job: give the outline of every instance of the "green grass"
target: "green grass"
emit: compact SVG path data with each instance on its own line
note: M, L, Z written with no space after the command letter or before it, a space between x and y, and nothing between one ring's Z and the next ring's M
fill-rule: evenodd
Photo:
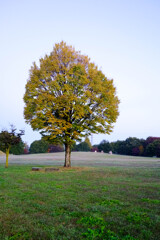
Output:
M48 172L31 172L31 166L17 166L13 165L5 170L4 165L0 165L0 240L37 240L42 239L44 240L91 239L126 240L158 240L160 235L160 172L158 168L138 168L116 167L76 168L70 169L70 171Z

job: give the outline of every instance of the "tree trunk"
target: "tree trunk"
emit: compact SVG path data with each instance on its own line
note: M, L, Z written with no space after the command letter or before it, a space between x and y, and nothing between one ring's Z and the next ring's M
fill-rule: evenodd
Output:
M71 167L71 162L70 158L71 154L71 145L67 144L65 144L65 160L64 167Z
M9 153L9 149L10 148L6 149L6 162L5 167L8 168L8 159Z

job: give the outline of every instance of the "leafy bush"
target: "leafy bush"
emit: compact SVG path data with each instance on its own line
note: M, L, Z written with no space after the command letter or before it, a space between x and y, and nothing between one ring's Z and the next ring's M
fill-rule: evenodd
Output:
M31 154L32 153L44 153L48 152L48 148L49 146L48 142L47 142L44 140L37 140L33 142L32 143L29 150Z
M19 155L24 153L24 143L21 141L16 145L11 146L10 151L11 154Z

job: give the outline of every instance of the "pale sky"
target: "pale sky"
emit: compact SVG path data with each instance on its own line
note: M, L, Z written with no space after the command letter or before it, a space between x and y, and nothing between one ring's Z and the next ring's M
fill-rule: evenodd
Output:
M74 46L76 50L80 50L82 54L88 55L91 59L103 72L109 78L113 78L117 90L117 94L121 102L119 108L120 114L114 128L113 132L109 135L102 135L100 134L92 136L94 145L104 139L109 141L124 140L129 137L147 138L149 136L155 136L160 137L160 96L159 92L160 88L160 0L81 0L77 1L73 0L4 0L0 0L0 31L1 35L0 40L0 131L4 128L9 128L9 124L13 124L19 129L25 129L25 135L22 139L29 144L41 138L40 133L32 131L30 125L26 124L23 115L24 104L23 97L25 91L25 87L29 74L29 70L34 60L38 65L38 59L51 52L55 44L63 40L69 45Z

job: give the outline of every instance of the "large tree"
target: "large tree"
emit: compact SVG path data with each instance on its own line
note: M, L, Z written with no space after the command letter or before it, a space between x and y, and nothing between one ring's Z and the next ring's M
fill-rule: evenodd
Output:
M10 131L6 130L2 130L0 133L0 150L4 151L6 154L6 162L5 167L8 168L8 158L10 150L11 147L14 146L18 145L22 140L21 141L21 136L24 135L24 131L22 130L21 129L19 133L16 133L16 129L12 124L11 127Z
M113 80L109 80L95 64L91 62L89 58L76 51L72 46L68 46L63 42L56 45L51 53L40 59L40 65L33 64L30 70L30 75L26 85L26 89L24 97L25 106L24 115L27 123L31 124L33 130L40 130L40 133L47 138L53 141L63 143L65 146L65 167L70 167L71 165L70 159L71 151L71 146L74 141L79 139L87 134L88 135L92 133L105 133L109 134L112 131L113 125L116 121L118 114L118 107L119 101L116 95L116 90L113 84Z

